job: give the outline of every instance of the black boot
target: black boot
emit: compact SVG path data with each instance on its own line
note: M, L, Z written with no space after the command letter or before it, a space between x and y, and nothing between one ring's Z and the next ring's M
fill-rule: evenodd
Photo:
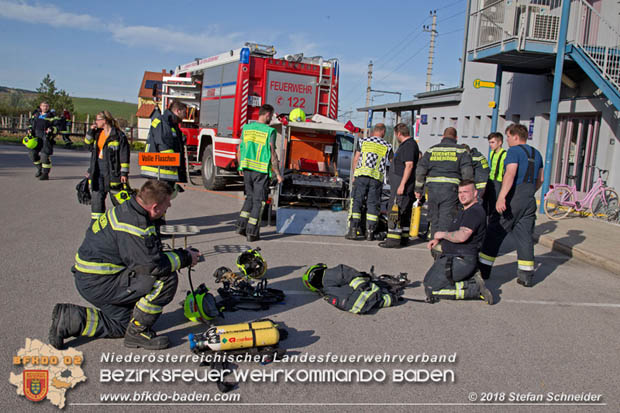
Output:
M253 242L261 240L260 239L260 235L256 235L248 234L246 236L246 240L249 242Z
M237 226L235 230L236 233L242 236L246 236L246 228L244 227Z
M37 165L37 170L35 174L35 178L39 178L42 174L42 169L40 165Z
M43 181L45 180L49 180L49 174L48 172L44 172L39 176L39 180Z
M386 240L379 243L379 247L386 248L401 248L401 239L391 238L388 236Z
M367 229L366 234L366 240L369 241L374 241L375 239L374 229Z
M125 347L132 348L143 348L149 350L158 350L167 348L169 344L168 336L157 336L155 332L149 327L142 324L134 318L131 319L125 334L124 343Z
M477 270L473 278L477 285L480 299L484 300L487 304L492 305L494 304L494 299L493 295L489 289L487 288L479 270Z
M345 236L345 239L352 240L363 240L364 238L360 232L359 227L359 226L354 224L350 224L349 231Z
M528 271L526 271L518 270L518 274L517 283L525 287L533 287L533 273Z
M64 339L71 337L77 337L83 332L84 326L83 324L86 317L86 308L71 304L55 304L52 314L52 321L48 335L48 341L50 345L59 350L64 348ZM91 311L95 311L93 308Z

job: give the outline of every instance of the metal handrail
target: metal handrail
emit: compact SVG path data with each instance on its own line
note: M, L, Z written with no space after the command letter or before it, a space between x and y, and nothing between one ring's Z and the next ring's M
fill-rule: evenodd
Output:
M591 59L601 72L602 76L620 90L620 33L608 22L588 3L584 0L572 0L570 18L572 22L572 32L569 42L578 48Z

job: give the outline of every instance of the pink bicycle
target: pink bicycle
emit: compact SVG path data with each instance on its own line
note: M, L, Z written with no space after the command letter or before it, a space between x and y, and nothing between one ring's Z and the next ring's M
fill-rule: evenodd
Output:
M577 185L555 184L550 186L550 191L545 195L544 202L545 213L550 219L559 220L568 216L571 212L575 211L584 214L591 213L594 217L611 220L617 216L620 209L618 195L615 190L606 186L606 181L602 180L602 175L606 173L608 174L608 170L603 170L594 166L598 173L598 178L592 187L585 195L582 199L578 199ZM575 180L577 176L568 176L568 180Z

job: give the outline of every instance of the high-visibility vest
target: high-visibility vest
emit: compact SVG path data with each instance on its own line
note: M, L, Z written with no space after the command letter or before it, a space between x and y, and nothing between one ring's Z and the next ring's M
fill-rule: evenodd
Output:
M491 166L489 178L498 182L502 182L504 173L504 162L506 155L506 150L502 148L497 152L492 150L490 157L491 162Z
M250 124L244 125L240 145L240 159L239 170L246 169L268 174L271 176L271 153L270 138L275 131L274 129L267 125L259 122L255 122Z
M384 159L388 154L391 148L391 147L379 142L379 140L373 137L363 139L361 146L361 155L354 173L354 177L361 176L367 176L383 182L385 163Z

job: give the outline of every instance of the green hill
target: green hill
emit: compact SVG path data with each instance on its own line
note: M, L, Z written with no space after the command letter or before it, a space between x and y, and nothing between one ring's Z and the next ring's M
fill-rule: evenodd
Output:
M88 113L91 121L97 112L104 110L108 110L115 117L119 119L124 119L131 124L135 123L135 114L138 108L136 103L130 103L111 100L92 98L76 97L72 97L74 108L74 112L77 121L85 121ZM34 109L31 101L35 98L37 93L34 91L0 86L0 115L16 116L22 113L28 113Z
M76 97L71 97L75 108L75 112L81 114L90 114L91 120L95 114L102 110L107 110L116 118L121 118L130 122L135 119L135 114L138 108L138 104L102 99Z

